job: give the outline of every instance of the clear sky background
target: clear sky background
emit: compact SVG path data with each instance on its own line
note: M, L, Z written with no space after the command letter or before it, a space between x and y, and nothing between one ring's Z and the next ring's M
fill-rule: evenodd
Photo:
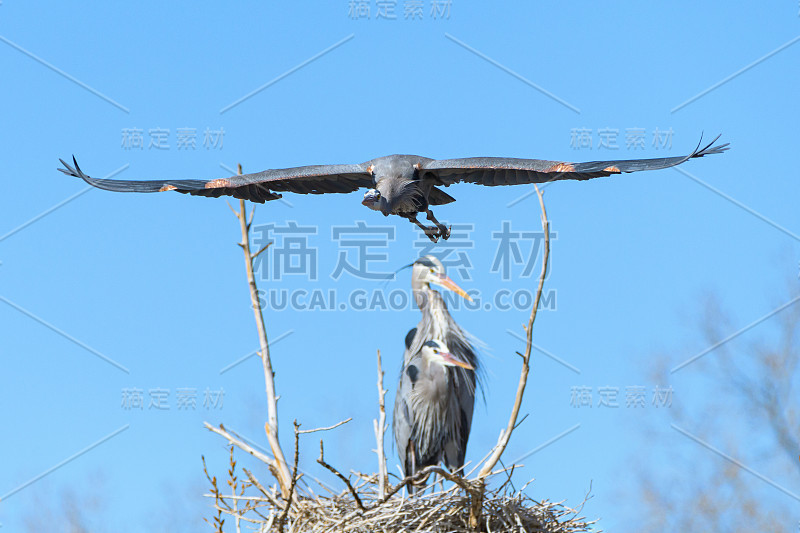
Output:
M655 387L672 388L672 405L687 409L715 391L691 364L656 383L649 363L658 352L675 366L709 348L697 332L704 296L713 291L732 312L733 332L786 303L785 280L797 281L800 258L797 145L800 19L796 2L745 5L726 2L451 2L448 16L432 16L432 0L424 0L421 19L405 19L405 1L396 1L395 19L377 18L379 4L372 0L369 18L353 18L348 0L268 3L154 2L80 4L3 0L0 4L0 151L0 359L0 497L0 523L11 532L72 496L100 529L196 531L210 514L200 456L205 455L211 471L222 478L228 457L224 441L201 425L222 423L265 446L263 375L256 356L222 372L258 347L240 250L239 227L224 201L167 194L129 195L99 191L57 172L58 160L75 154L87 174L131 179L227 177L238 162L247 172L308 164L360 162L396 152L439 158L491 155L577 161L682 155L721 132L732 150L672 169L547 186L545 198L554 233L548 289L555 305L541 312L535 326L535 353L523 409L529 416L515 434L504 459L511 461L560 438L521 461L518 483L537 478L526 491L533 497L579 505L591 484L593 497L582 512L606 530L635 529L637 494L626 491L641 461L689 474L705 462L723 460L670 428L669 408L652 405ZM353 422L325 435L328 461L344 470L375 471L372 419L376 416L375 352L382 350L391 407L406 332L420 316L414 308L356 311L349 306L343 311L267 310L266 323L273 345L284 448L290 451L292 419L311 429L353 416ZM336 291L338 305L357 291L409 291L408 270L386 285L346 273L332 279L341 254L357 265L357 251L334 240L333 228L354 228L358 221L394 234L390 242L370 248L370 271L391 272L415 260L426 242L409 222L368 211L357 193L319 197L291 195L256 209L255 225L285 227L290 220L316 230L306 243L317 255L317 280L304 273L275 280L261 268L261 289ZM449 270L455 281L490 302L501 291L534 290L539 266L531 277L521 277L524 265L511 263L512 280L492 271L504 220L516 231L540 231L538 204L530 186L491 189L459 184L446 190L459 201L435 210L440 220L471 229L465 238L431 252L469 259L471 268ZM487 345L485 403L477 403L467 459L480 460L505 425L519 373L520 334L529 309L465 309L453 309L457 321ZM667 427L669 438L689 451L681 465L661 460L643 426ZM317 439L311 435L301 441L301 468L338 487L315 463ZM617 388L619 408L598 407L600 387ZM625 407L627 387L645 388L645 406ZM131 388L143 390L143 409L126 409L122 399ZM197 406L179 410L180 389L195 390ZM592 392L592 407L573 405L576 386ZM166 409L151 408L149 392L167 390ZM220 404L204 406L205 391L225 391ZM196 146L178 146L184 129L194 130ZM273 266L285 237L279 236L264 265ZM796 502L765 485L767 497ZM522 240L519 248L526 261L533 242ZM142 148L130 143L134 130L142 131ZM156 130L167 131L164 149L158 147ZM749 466L759 472L770 467L756 458Z

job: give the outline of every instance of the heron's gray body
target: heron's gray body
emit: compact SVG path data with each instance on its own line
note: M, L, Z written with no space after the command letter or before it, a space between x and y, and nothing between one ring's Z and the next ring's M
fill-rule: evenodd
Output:
M441 295L431 288L425 276L444 276L444 268L438 260L429 255L415 262L412 277L412 289L422 317L416 328L412 329L406 337L406 347L394 411L393 429L399 456L407 476L427 466L443 463L453 472L463 467L472 420L479 362L476 352L467 335L452 318ZM432 341L445 348L454 358L467 364L470 368L429 364L422 356L425 345Z
M413 215L427 210L434 181L421 175L419 171L423 166L433 160L419 156L395 154L374 159L365 163L373 176L374 187L367 194L373 191L378 191L379 195L371 205L365 202L367 206L382 213L386 216L393 214L402 216ZM439 194L449 198L444 192L436 190Z
M422 350L412 355L407 349L394 412L394 432L405 475L410 475L428 466L439 464L444 460L446 466L452 470L456 469L456 465L448 464L448 457L455 462L459 456L456 444L463 438L466 422L458 401L454 395L451 369L432 361L425 357Z

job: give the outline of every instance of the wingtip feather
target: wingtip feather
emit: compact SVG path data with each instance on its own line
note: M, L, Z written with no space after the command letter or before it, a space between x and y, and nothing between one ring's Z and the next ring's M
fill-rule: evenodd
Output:
M72 166L62 159L59 158L60 163L65 167L63 168L58 168L59 171L67 175L74 177L79 177L75 171Z
M80 178L88 182L87 177L81 170L78 165L74 155L72 156L73 162L74 167L62 159L58 159L65 168L58 168L58 170L67 175Z
M726 143L719 145L714 145L721 136L721 134L716 137L709 143L701 149L700 147L702 143L702 134L701 136L701 140L694 152L690 156L690 158L702 157L706 155L718 154L723 152L729 149L731 143Z

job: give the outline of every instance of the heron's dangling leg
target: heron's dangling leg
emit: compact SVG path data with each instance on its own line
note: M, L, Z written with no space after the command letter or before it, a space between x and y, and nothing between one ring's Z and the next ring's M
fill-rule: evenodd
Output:
M450 228L440 223L435 217L430 209L427 209L427 219L435 224L439 230L439 236L446 240L450 237Z
M413 440L409 440L409 444L411 448L411 474L413 477L416 473L416 460L415 445ZM408 484L409 495L413 495L415 491L413 482Z
M406 218L415 224L424 231L425 234L432 242L436 243L441 235L441 230L437 227L429 227L424 225L417 220L416 214L401 214L402 217Z

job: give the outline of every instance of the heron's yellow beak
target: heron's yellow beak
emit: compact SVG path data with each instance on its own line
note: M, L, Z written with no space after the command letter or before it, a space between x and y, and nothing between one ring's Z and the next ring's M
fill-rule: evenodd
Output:
M440 352L439 354L446 363L453 366L458 366L470 370L474 370L474 368L469 364L457 358L451 354L446 352Z
M441 286L453 291L469 301L473 301L471 297L451 279L446 275L438 278L435 282Z

